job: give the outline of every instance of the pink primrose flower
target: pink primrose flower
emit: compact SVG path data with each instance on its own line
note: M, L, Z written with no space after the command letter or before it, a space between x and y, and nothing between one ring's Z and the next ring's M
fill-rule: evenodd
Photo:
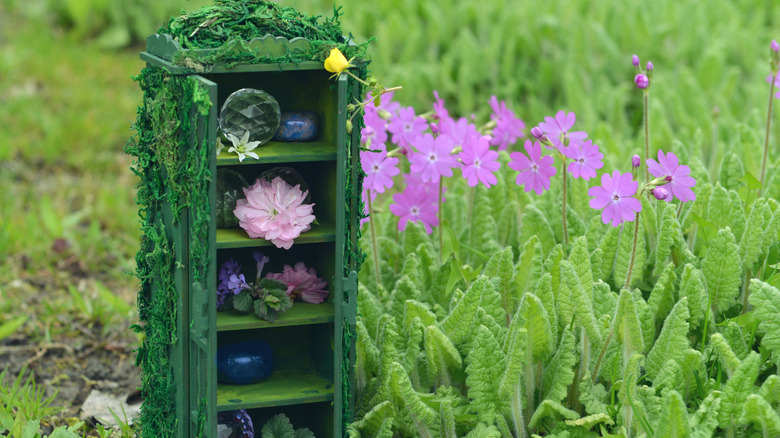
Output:
M568 170L574 178L581 178L587 181L591 178L595 178L597 174L596 170L602 168L603 164L602 160L604 156L599 150L598 145L593 144L591 140L587 140L581 143L571 145L566 151L566 156L573 160L569 165Z
M517 139L524 136L523 130L526 124L510 109L506 105L505 101L498 101L497 97L494 95L490 98L489 103L493 111L491 115L491 120L495 121L496 125L493 130L490 145L494 146L498 146L498 150L504 150L516 143Z
M386 148L385 144L388 138L386 128L387 124L385 120L380 117L374 112L366 112L364 118L365 127L361 131L361 142L371 149L378 150L378 149L385 150Z
M393 195L393 199L394 203L389 206L390 211L399 218L398 230L404 231L407 225L408 221L418 221L422 223L428 234L432 234L432 227L439 224L437 216L438 209L437 200L437 195L432 196L426 189L425 185L419 186L407 185L403 193L397 193Z
M396 167L399 161L397 157L387 157L387 153L384 151L379 152L361 151L360 156L362 168L366 175L363 184L364 188L374 191L377 193L382 193L387 189L391 188L394 184L393 177L399 174L400 170Z
M534 191L537 195L541 195L544 191L550 189L550 177L556 174L557 170L553 165L554 159L550 156L541 157L541 145L537 142L533 142L526 140L524 146L527 156L520 152L512 152L510 155L509 167L520 172L516 179L516 185L523 185L526 192Z
M413 172L420 173L423 182L428 182L437 180L441 177L449 177L453 175L452 168L457 167L458 163L451 154L454 146L451 139L447 136L442 135L435 138L429 132L417 138L410 145L415 149L409 156L409 160L411 164L410 169Z
M279 248L289 249L295 239L303 232L308 231L315 217L312 213L314 204L303 204L308 192L302 192L299 185L291 186L279 176L270 181L258 179L254 185L243 189L246 198L238 200L234 212L239 221L239 225L246 231L251 238L262 238L270 241Z
M587 195L595 197L589 201L589 206L597 210L602 209L602 222L606 224L611 222L613 227L619 226L622 222L635 220L636 212L640 212L642 207L640 201L634 197L638 188L638 182L633 180L632 174L628 172L621 175L620 171L614 170L611 176L608 174L602 174L601 181L603 185L591 187Z
M329 294L327 289L328 283L318 277L315 269L311 267L307 268L303 262L298 262L294 268L284 264L283 272L279 273L267 273L266 278L282 282L287 285L287 294L293 300L299 299L304 302L318 304L323 303Z
M421 117L416 116L413 107L408 107L404 108L399 108L397 115L391 118L387 128L392 135L391 141L404 150L408 151L411 143L421 136L428 127L427 122Z
M497 161L499 156L498 152L490 149L489 138L482 136L478 136L476 142L470 142L464 145L463 150L459 155L462 165L461 169L463 177L468 180L468 186L475 187L480 181L488 188L497 183L497 177L493 174L500 168L500 163Z
M683 202L692 201L696 199L696 195L691 189L696 183L695 179L690 176L690 167L686 165L680 165L675 154L670 152L664 155L663 150L658 150L658 161L651 159L646 160L649 172L655 177L665 177L669 183L663 186L668 192L665 201L671 201L674 197Z
M576 120L576 116L574 112L567 113L560 111L553 117L545 117L544 121L538 125L553 145L553 148L558 150L563 154L570 143L582 143L587 137L587 133L583 131L570 131Z

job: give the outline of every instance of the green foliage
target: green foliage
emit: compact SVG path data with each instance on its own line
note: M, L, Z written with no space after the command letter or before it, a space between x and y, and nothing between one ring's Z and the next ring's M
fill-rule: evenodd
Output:
M712 240L702 262L702 272L704 276L711 306L716 314L725 310L734 300L738 296L742 270L742 261L739 255L739 250L734 237L728 227L719 231Z

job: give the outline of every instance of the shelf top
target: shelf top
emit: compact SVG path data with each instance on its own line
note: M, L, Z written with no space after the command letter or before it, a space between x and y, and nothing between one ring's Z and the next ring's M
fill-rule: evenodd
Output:
M333 400L334 388L332 383L315 374L298 371L291 371L275 370L268 380L250 385L242 385L218 384L217 391L217 411L244 409L249 409L320 402Z
M217 166L230 165L247 165L269 163L303 162L316 161L331 161L337 159L337 151L335 145L324 141L298 142L285 142L271 141L253 150L258 155L258 159L247 157L240 163L237 154L228 153L229 144L225 145L225 149L221 154L217 156Z
M315 304L300 302L295 302L292 308L280 314L279 318L273 323L260 319L254 314L235 311L217 312L217 331L245 330L250 329L306 325L329 323L334 322L334 309L333 304L327 302L319 304Z
M263 239L251 239L244 230L240 228L218 228L216 234L216 249L239 248L269 246L274 245L271 241ZM299 244L314 243L331 242L335 241L335 227L331 224L321 222L318 224L313 224L311 230L302 234L294 240L293 245Z

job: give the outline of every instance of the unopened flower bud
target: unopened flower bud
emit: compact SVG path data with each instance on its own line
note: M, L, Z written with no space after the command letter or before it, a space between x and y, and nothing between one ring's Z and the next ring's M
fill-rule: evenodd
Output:
M431 133L435 135L439 133L440 132L439 127L437 123L432 123L428 126L430 126Z
M640 167L641 165L641 159L639 155L638 154L634 154L632 157L631 162L633 167L636 168Z
M544 133L540 127L536 126L532 128L530 132L533 137L539 140L540 140L544 137Z
M389 120L392 118L392 114L388 111L385 109L380 109L378 112L379 117L385 120Z
M347 130L347 133L351 134L353 129L353 125L351 120L347 120L346 126Z
M654 197L659 200L665 200L668 196L668 190L663 187L657 187L653 189L652 188L651 192Z
M649 84L649 78L644 74L640 74L642 73L636 75L634 81L638 89L644 89L648 88Z
M773 39L770 44L770 48L776 53L780 52L780 45L777 41Z
M639 58L635 53L632 57L632 64L634 67L638 67L640 62Z
M651 61L648 61L646 65L646 69L648 72L652 72L654 67Z

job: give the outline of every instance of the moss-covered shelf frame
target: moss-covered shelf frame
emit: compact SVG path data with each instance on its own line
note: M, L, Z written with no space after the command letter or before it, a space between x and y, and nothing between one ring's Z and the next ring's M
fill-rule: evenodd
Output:
M169 35L153 35L141 57L148 64L138 78L145 95L136 126L139 134L125 149L137 158L134 170L140 177L139 193L144 239L137 259L142 285L138 303L146 339L139 352L144 396L141 418L143 430L157 436L216 437L218 411L248 409L256 428L278 412L286 413L296 427L309 427L318 438L343 437L353 414L352 390L358 269L362 258L358 245L360 200L359 128L347 133L347 103L361 98L361 87L345 74L333 80L320 61L240 64L229 66L188 66L179 62L182 51ZM216 173L221 166L240 172L251 182L263 171L279 164L297 169L308 183L318 224L295 240L291 250L278 249L263 239L251 239L239 228L217 230L215 217ZM273 324L236 311L216 312L217 269L230 256L249 266L254 249L270 256L269 271L281 272L281 266L302 261L316 269L320 277L329 282L330 295L324 304L296 303ZM304 143L270 142L256 149L260 159L248 158L241 162L232 154L216 155L217 113L227 96L239 88L260 88L275 96L283 111L315 110L321 123L317 140ZM228 385L217 382L215 354L218 346L250 339L261 339L271 343L276 355L275 371L268 380L252 385ZM266 36L239 46L269 51L271 57L306 46L306 42ZM356 76L365 77L365 63L355 71Z

